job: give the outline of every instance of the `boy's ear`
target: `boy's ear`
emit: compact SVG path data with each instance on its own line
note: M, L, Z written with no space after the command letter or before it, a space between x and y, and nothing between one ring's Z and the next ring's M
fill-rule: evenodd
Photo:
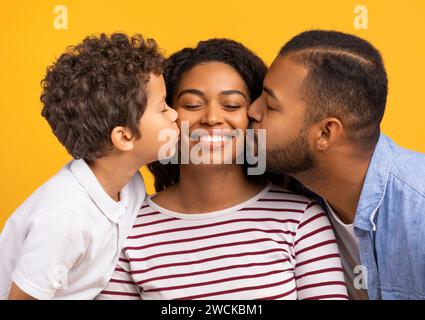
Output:
M111 140L114 147L121 151L131 151L134 147L134 136L131 130L128 128L122 126L118 126L113 129L111 133Z

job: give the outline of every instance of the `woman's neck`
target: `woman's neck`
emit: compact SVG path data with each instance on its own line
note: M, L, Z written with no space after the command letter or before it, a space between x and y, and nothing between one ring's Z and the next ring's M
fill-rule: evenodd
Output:
M173 211L188 213L202 213L220 210L230 207L247 200L255 195L263 188L265 183L261 181L251 181L244 172L243 166L239 165L211 165L207 166L183 165L180 168L180 181L175 185L156 196L154 201L158 204Z

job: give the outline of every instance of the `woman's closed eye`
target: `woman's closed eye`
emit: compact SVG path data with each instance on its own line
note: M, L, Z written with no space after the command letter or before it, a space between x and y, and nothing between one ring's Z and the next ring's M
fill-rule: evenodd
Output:
M224 107L226 109L232 111L240 109L242 106L239 104L225 104Z
M193 110L200 108L203 105L201 104L185 104L184 106L186 109Z

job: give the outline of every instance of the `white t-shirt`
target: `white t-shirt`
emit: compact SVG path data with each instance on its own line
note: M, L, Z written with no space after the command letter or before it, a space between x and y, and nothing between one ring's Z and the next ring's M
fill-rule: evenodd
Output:
M356 266L361 266L359 247L359 242L354 233L354 229L353 224L347 224L343 223L335 212L327 202L325 202L327 207L331 223L334 227L336 237L341 255L341 259L344 271L344 275L346 280L347 289L350 299L357 300L364 300L368 299L367 291L364 289L357 289L354 284L356 280L355 278L360 275L360 270L355 270Z
M10 217L0 235L0 299L7 299L12 281L28 294L38 299L93 299L107 284L117 263L122 246L133 224L146 195L144 184L140 172L135 175L120 193L120 201L116 202L107 194L97 180L94 174L84 160L73 160L66 165L55 175L34 192Z

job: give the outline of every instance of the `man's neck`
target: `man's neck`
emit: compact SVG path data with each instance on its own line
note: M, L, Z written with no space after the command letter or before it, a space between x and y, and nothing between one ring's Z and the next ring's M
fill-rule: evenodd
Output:
M309 189L327 201L328 203L339 217L343 223L349 224L353 223L364 182L371 159L371 155L363 157L348 157L337 159L333 159L322 161L323 165L319 166L315 169L294 175L294 177Z

